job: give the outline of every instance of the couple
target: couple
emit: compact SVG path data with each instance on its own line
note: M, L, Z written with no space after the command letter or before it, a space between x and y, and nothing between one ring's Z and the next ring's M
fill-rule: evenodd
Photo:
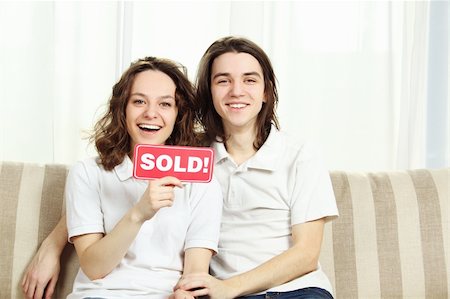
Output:
M338 215L330 178L316 147L308 143L297 141L280 131L275 111L278 100L275 76L269 59L260 47L245 38L226 37L216 41L207 49L200 62L196 83L196 93L178 65L166 59L146 58L133 63L113 88L108 111L96 125L92 138L99 154L99 158L85 160L74 165L69 174L66 187L67 219L63 218L43 243L24 276L22 287L28 298L52 295L59 271L59 256L67 240L74 243L80 262L80 269L70 298L192 298L205 295L219 299L242 297L249 298L265 298L273 294L278 298L331 298L331 285L318 263L325 222ZM132 178L133 146L138 143L199 146L208 145L215 149L214 179L209 183L184 184L172 176L146 182ZM193 135L198 119L205 133Z

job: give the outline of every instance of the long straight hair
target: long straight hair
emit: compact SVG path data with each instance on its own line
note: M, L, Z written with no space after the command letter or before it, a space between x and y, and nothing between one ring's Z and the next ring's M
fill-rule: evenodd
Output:
M207 144L216 141L225 142L229 138L225 134L221 118L214 108L211 91L211 78L212 64L217 57L223 54L231 52L238 53L246 53L252 55L259 63L263 71L264 81L264 93L266 102L263 104L262 108L257 117L257 127L256 138L253 145L257 151L264 143L270 132L271 123L279 130L279 124L276 113L276 107L278 103L278 96L276 84L276 78L270 60L264 51L255 43L243 37L228 36L215 41L206 51L202 57L198 69L196 82L197 94L197 98L200 102L199 116L201 120L204 130Z

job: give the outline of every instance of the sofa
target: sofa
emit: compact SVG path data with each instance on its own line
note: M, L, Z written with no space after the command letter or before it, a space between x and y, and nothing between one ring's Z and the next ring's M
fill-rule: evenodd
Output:
M331 281L336 298L448 298L450 287L450 234L449 227L450 207L449 192L450 168L436 170L427 169L381 172L362 172L330 171L333 186L340 214L338 219L326 225L320 260L321 265ZM23 298L20 283L25 269L41 243L57 223L64 208L63 196L65 181L68 170L68 165L26 163L5 161L0 163L0 277L0 298ZM78 261L72 245L68 244L63 253L61 271L54 298L64 298L71 290L73 280L78 268Z

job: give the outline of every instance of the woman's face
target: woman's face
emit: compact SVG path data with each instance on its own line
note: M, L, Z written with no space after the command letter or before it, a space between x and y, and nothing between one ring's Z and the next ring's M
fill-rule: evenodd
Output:
M172 79L163 72L151 70L147 70L138 74L135 78L131 88L131 91L126 108L126 119L127 129L131 139L131 151L136 144L146 144L161 145L165 143L172 133L178 113L175 97L176 86Z
M211 73L211 92L214 106L217 113L221 116L225 131L230 132L235 129L252 128L256 127L256 118L262 107L263 102L265 102L264 87L264 78L262 69L257 59L247 53L241 53L229 52L219 56L213 61Z

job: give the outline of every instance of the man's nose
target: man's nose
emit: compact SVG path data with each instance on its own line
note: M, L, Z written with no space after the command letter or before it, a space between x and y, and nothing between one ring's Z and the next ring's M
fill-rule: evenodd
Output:
M232 96L237 97L241 96L243 93L244 89L242 84L243 84L242 82L234 81L231 86L231 90L230 92Z

